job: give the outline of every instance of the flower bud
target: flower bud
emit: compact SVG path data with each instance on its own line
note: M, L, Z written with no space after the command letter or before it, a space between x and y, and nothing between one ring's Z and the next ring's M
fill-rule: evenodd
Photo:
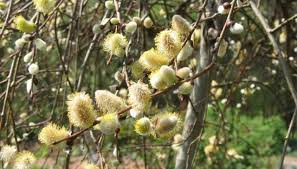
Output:
M153 72L150 76L150 83L152 87L156 89L161 90L165 89L167 87L167 83L163 80L163 77L159 71L155 71L157 72Z
M174 15L172 18L172 29L177 32L183 34L188 34L191 30L191 26L189 22L185 19L179 15Z
M112 23L110 24L116 25L120 23L118 22L120 22L118 18L111 18L110 22Z
M24 41L29 42L31 38L31 35L29 34L23 34L22 38Z
M104 134L109 135L114 134L116 130L120 128L120 122L119 122L117 114L113 113L108 113L110 114L103 115L103 116L99 118L100 122L97 126L98 126L99 130Z
M33 30L34 32L36 28L36 24L32 22L27 20L22 16L18 16L14 18L14 22L16 26L16 30L17 29L22 32L29 33L33 32Z
M228 14L230 9L230 7L231 6L227 5L231 3L224 3L223 5L219 5L217 10L219 11L217 12L223 15Z
M33 56L33 51L32 51L28 53L24 56L24 58L23 59L25 63L27 63L31 61Z
M148 18L145 18L143 24L145 28L149 29L153 26L153 22L150 17L146 17Z
M114 4L112 0L107 0L109 1L105 1L105 7L110 10L114 9L115 8Z
M92 29L93 33L95 34L99 34L101 31L101 25L99 24L95 24Z
M142 22L140 17L133 17L133 19L132 20L138 24L136 25L141 25L141 21Z
M226 53L228 48L228 42L227 41L223 39L221 42L221 43L218 49L218 54L217 52L218 57L222 57L225 56Z
M39 67L37 63L33 63L29 65L28 70L30 74L35 75L39 72Z
M185 79L191 76L192 74L192 70L188 67L184 67L179 69L178 69L176 73L176 77L177 76L180 78Z
M145 136L151 134L152 128L152 123L151 123L149 118L145 117L142 118L136 121L135 125L134 126L136 133L139 133L137 134Z
M160 72L163 77L163 78L167 84L169 86L173 85L175 82L176 84L177 78L175 74L175 72L171 67L164 65L162 67L161 65Z
M229 27L231 28L229 28L231 33L236 34L241 34L244 30L243 24L242 26L240 23L234 23L234 24Z
M200 44L201 34L201 30L199 29L195 29L191 37L192 44L193 48L198 49Z
M123 83L121 82L125 80L125 76L121 71L117 71L114 75L115 80L119 83Z
M137 23L133 21L132 21L128 23L127 23L125 28L125 32L128 33L132 34L136 31L137 27Z
M154 116L152 122L153 125L154 123L155 134L156 132L157 137L166 138L171 137L176 134L176 133L180 126L180 121L178 115L174 113L162 113L162 114Z
M23 48L26 43L26 41L24 39L20 38L21 39L17 39L15 42L15 49L19 49Z
M46 42L39 38L38 38L34 41L35 43L35 45L38 50L45 51L47 47L47 46Z
M180 134L176 134L173 138L173 142L172 146L171 146L173 150L178 151L181 146L182 142L183 144L184 139L182 135Z
M189 58L192 54L194 49L193 49L189 43L187 43L180 51L178 55L177 56L177 60L178 62L183 61Z
M192 82L184 82L183 84L179 86L178 91L179 94L186 95L190 94L192 92L193 86L191 83Z

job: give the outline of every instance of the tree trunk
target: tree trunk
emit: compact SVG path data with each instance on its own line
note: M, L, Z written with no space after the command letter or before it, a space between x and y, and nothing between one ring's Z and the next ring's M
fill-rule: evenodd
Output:
M178 152L176 158L176 164L175 169L189 169L193 168L192 164L194 159L197 146L201 136L204 124L204 115L207 110L207 106L210 89L211 80L210 77L210 72L208 72L196 79L195 78L193 91L190 97L191 102L189 102L184 123L183 136L185 140ZM211 37L207 33L210 26L221 27L221 23L217 22L210 21L202 24L201 27L200 55L197 55L196 58L199 62L197 66L197 71L199 72L205 69L212 61L212 54L210 50L214 45L215 39L211 40L207 37ZM215 0L211 1L209 0L207 5L206 10L211 12L215 9L216 4Z

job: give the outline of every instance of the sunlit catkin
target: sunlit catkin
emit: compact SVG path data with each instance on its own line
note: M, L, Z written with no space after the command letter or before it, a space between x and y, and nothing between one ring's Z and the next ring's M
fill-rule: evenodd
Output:
M13 168L16 169L31 169L33 164L36 162L36 157L33 155L34 154L28 151L23 151L18 153L17 154L14 160L13 164Z
M181 49L182 45L181 38L179 34L175 31L171 30L166 30L162 31L156 36L155 41L158 51L170 58L172 58L176 57Z
M68 116L70 123L77 127L84 128L90 127L94 122L95 120L95 116L96 116L94 108L92 104L92 100L89 95L84 92L78 92L80 93L75 93L68 96L67 107L68 105Z
M192 86L191 82L184 82L183 84L178 87L178 93L183 95L187 95L191 93L193 88L193 84Z
M120 123L118 117L116 113L108 113L110 114L106 114L100 117L99 118L100 123L95 127L98 128L103 134L110 135L115 133L116 129L120 128Z
M60 127L53 123L50 123L44 127L41 131L38 136L39 141L44 144L50 146L48 145L52 145L55 142L67 137L68 136L68 132L65 127Z
M129 102L132 106L132 108L141 112L146 111L146 109L150 106L152 97L152 93L149 88L148 85L139 81L136 83L134 83L130 85L128 89L129 93L128 98Z
M97 107L99 111L99 113L105 114L112 113L116 113L126 108L127 108L127 106L123 99L121 97L117 96L110 92L106 90L97 90L95 93L95 98Z
M174 70L172 70L174 69L166 65L162 65L164 66L161 66L160 70L159 70L161 74L161 75L165 81L168 87L176 83L177 82L177 78Z
M34 32L36 28L36 24L32 22L27 20L22 16L18 16L14 18L14 22L16 26L16 30L17 29L22 32L29 33L33 32L33 30Z
M37 11L47 14L51 12L55 6L56 0L33 0L33 4L34 4L37 10Z
M152 130L152 126L153 126L149 118L145 117L142 118L136 121L136 123L134 125L135 131L137 134L145 136L151 134Z
M158 69L163 65L167 65L169 62L169 58L162 54L158 51L154 49L151 49L143 53L139 59L139 63L145 68L150 71L153 71Z
M181 16L179 15L174 15L172 18L172 29L177 32L181 34L183 34L187 35L191 30L191 26L189 22Z
M188 67L185 67L178 69L176 73L176 74L179 78L184 79L189 78L192 74L192 70Z
M125 49L128 43L126 37L121 34L117 33L109 33L104 40L103 45L103 49L111 55L117 55L115 56L121 57L125 55Z

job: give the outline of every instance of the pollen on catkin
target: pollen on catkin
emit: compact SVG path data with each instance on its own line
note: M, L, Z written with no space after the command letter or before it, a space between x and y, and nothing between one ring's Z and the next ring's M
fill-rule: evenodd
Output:
M0 153L0 161L1 159L4 163L8 163L12 161L10 160L13 160L17 152L17 150L15 146L7 145L3 145L5 146L2 146Z
M159 114L155 115L152 119L152 122L154 126L154 129L156 137L163 138L169 138L173 136L177 133L180 128L181 125L180 118L176 113L168 113L168 112L166 113Z
M45 14L47 14L51 12L55 6L56 2L56 0L33 0L33 4L34 4L36 9L38 9L36 10Z
M128 98L129 103L132 105L132 108L141 112L146 111L150 105L151 104L152 94L152 93L149 88L148 85L140 81L136 82L138 83L134 83L130 85L128 89L129 93Z
M104 51L105 51L112 55L116 55L116 56L120 57L124 56L125 52L125 49L128 43L126 37L121 34L117 33L109 33L104 40L103 47Z
M38 140L42 143L48 145L48 146L53 144L53 143L62 139L68 136L69 135L67 129L63 127L60 127L53 123L50 123L44 127L41 131L38 136Z
M70 123L77 127L84 128L90 127L94 122L96 117L95 111L92 102L92 100L89 95L84 92L77 92L79 93L75 93L68 96L67 107L68 105L68 116Z
M23 151L18 153L17 152L16 159L15 157L13 165L14 169L31 169L33 164L35 163L36 159L37 158L33 155L34 154L28 151Z
M159 69L162 65L166 65L169 64L169 58L162 54L158 51L154 49L149 49L151 50L146 51L141 55L139 59L139 63L145 68L150 71L153 71Z
M115 134L113 133L117 130L116 129L120 128L120 123L118 117L119 116L115 113L108 113L110 114L106 114L100 117L99 118L100 123L98 125L97 124L95 128L97 128L104 134L108 135Z
M100 169L97 165L91 162L83 162L82 166L83 166L84 169Z
M191 26L190 24L186 19L179 15L174 15L172 18L172 29L177 32L181 34L183 34L187 35L191 30Z
M123 99L121 97L117 96L110 92L106 90L97 90L95 93L95 98L97 107L99 111L99 113L106 114L111 113L115 113L120 111L126 108L127 108L127 106Z
M134 125L135 131L137 134L145 136L151 134L152 130L152 126L153 126L149 118L145 117L142 118L136 121Z
M36 24L32 22L27 20L22 16L20 15L21 16L17 16L14 18L14 22L16 26L16 30L17 29L22 32L29 33L33 32L33 30L34 32L36 28Z
M181 49L182 45L181 37L180 36L176 31L170 30L164 30L157 34L156 38L155 39L156 46L158 51L170 58L175 58L178 54Z

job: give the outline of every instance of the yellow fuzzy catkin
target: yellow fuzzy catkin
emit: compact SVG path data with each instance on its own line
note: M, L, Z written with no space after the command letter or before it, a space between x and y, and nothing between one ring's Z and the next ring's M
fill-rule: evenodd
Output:
M104 115L99 118L100 122L96 127L98 127L99 130L104 134L108 135L115 134L113 133L117 130L116 129L120 128L120 123L118 119L118 117L116 113L109 113Z
M51 12L55 6L56 2L56 0L33 0L33 4L34 4L37 10L37 11L47 14Z
M179 116L175 113L170 113L166 112L168 113L164 113L156 115L152 118L152 122L154 125L155 133L157 137L164 138L169 138L175 135L178 131L181 125L180 126L180 121Z
M165 82L162 75L160 72L161 71L154 71L156 72L152 72L149 77L150 79L150 83L152 87L156 89L161 90L165 89L167 86L166 80Z
M33 164L36 162L36 157L33 155L34 154L28 151L23 151L18 153L17 154L14 160L13 164L13 168L16 169L31 169Z
M29 33L33 32L33 30L34 32L36 28L36 24L32 22L27 20L22 16L20 15L21 16L17 16L14 18L14 22L16 26L16 30L17 29L22 32Z
M92 100L89 95L84 92L78 92L80 93L75 93L68 96L67 107L68 105L68 116L70 123L77 127L84 128L90 127L94 122L96 117L95 111L92 102Z
M164 30L157 34L156 38L155 39L156 46L158 51L170 58L174 58L177 56L181 49L182 45L182 43L180 35L176 32L172 30Z
M130 85L128 89L129 93L128 98L129 103L132 105L132 108L141 112L146 111L146 109L150 106L152 97L152 93L149 88L147 84L143 83L140 81L136 82L138 83L134 83Z
M177 78L174 70L170 67L166 65L163 65L159 70L163 78L167 85L167 87L168 87L176 83L177 82Z
M126 108L127 108L127 106L123 99L106 90L97 90L95 93L95 98L97 107L99 111L99 113L105 114L112 113L116 113Z
M172 18L172 29L177 32L181 34L185 34L187 35L191 30L191 26L189 22L181 16L179 15L174 15Z
M167 57L156 50L154 49L150 49L142 54L139 59L139 63L145 68L150 71L153 71L159 69L162 65L166 65L169 64L169 60L168 57Z
M89 162L83 162L83 165L82 165L84 169L100 169L96 164Z
M112 55L115 55L119 57L123 57L125 54L125 49L128 43L126 37L121 34L117 33L109 33L104 40L103 45L103 50L107 52Z
M139 134L140 135L146 136L147 135L151 134L152 130L152 124L149 118L145 117L142 118L136 121L135 125L134 123L135 132Z
M7 145L5 145L1 147L0 156L0 161L1 159L4 163L8 163L12 160L13 160L16 154L17 150L15 146Z
M67 129L63 127L60 127L53 123L50 123L44 127L41 131L38 136L39 141L44 144L48 145L48 146L53 144L55 142L67 137L69 135Z

